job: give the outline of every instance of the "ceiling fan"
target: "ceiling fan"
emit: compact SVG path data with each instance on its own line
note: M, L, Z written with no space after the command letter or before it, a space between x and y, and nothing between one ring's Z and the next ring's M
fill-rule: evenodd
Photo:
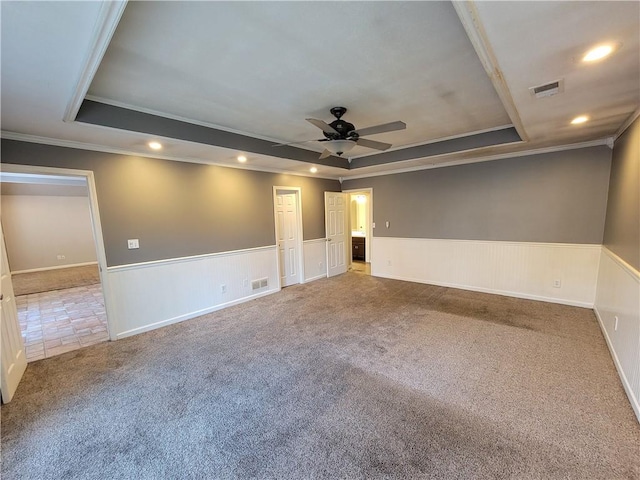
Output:
M341 118L348 109L344 107L332 107L329 112L337 119L328 124L322 120L311 118L307 118L306 120L323 131L325 137L316 141L326 142L324 152L320 155L319 159L323 159L334 154L340 156L358 145L382 151L386 150L392 146L391 144L365 139L360 137L376 134L406 129L406 125L402 120L356 130L354 125L346 121ZM288 143L275 145L276 146L282 146L308 142L314 140Z

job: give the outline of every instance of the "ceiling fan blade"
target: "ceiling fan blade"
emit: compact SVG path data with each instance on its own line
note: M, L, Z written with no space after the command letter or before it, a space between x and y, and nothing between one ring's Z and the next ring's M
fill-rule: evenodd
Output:
M391 144L380 142L375 141L367 139L360 138L356 141L358 145L378 150L386 150L392 146Z
M331 134L339 133L327 123L321 120L311 118L307 118L306 120L315 126L321 129L323 132Z
M320 156L319 159L323 159L328 157L332 155L332 154L329 150L325 149Z
M388 123L356 130L355 131L359 136L363 136L381 133L393 131L402 130L406 128L406 124L401 121L396 121Z
M276 144L272 145L274 147L286 146L300 144L307 143L315 141L322 141L322 139L319 140L315 139L311 139L313 140L308 140L302 141L292 142Z

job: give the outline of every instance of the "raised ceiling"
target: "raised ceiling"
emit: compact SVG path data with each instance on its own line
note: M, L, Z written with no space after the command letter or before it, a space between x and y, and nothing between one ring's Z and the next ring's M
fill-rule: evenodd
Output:
M244 152L250 159L243 167L308 174L309 163L317 163L323 176L338 178L486 159L527 151L606 142L638 110L640 90L639 2L145 2L116 3L78 2L24 3L2 2L2 131L4 137L152 155L173 159L238 166L235 156ZM396 120L405 121L407 130L374 135L368 138L393 144L392 151L382 153L359 146L349 153L351 160L332 158L325 162L314 162L323 144L310 142L290 147L275 147L271 144L322 138L322 132L303 119L311 117L332 121L328 108L341 104L349 109L344 118L360 128ZM578 60L587 49L600 42L613 42L621 47L611 58L586 66ZM564 92L539 100L530 95L529 87L563 78ZM62 122L66 114L86 96L77 121ZM145 143L154 136L166 145L161 153L150 153ZM579 128L568 124L577 114L588 114L592 120Z

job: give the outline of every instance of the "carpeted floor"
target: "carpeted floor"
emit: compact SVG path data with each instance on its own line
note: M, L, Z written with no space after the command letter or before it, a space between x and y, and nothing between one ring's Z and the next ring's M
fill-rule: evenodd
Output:
M341 276L286 288L282 292L185 322L115 342L100 344L30 364L13 402L2 407L2 479L105 478L261 478L594 479L640 479L640 427L627 400L592 311L584 309L377 278L349 272Z
M98 264L90 265L33 272L12 275L12 282L15 296L25 295L77 287L93 285L100 283Z

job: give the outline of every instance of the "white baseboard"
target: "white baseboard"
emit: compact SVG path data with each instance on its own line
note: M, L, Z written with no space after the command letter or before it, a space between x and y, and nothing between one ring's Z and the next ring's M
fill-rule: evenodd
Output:
M195 311L161 321L136 328L116 334L116 338L120 339L146 332L159 328L167 326L220 310L229 307L250 301L262 297L281 291L277 288L229 302L216 305L208 308Z
M602 248L596 299L594 309L599 323L624 388L638 420L640 423L640 273L604 246Z
M459 240L374 237L373 244L375 254L372 263L372 275L475 291L590 308L594 305L601 245L593 245ZM557 279L560 283L560 287L553 286Z
M313 281L328 277L327 276L326 273L324 274L318 275L314 277L310 277L305 279L305 283L313 282Z
M97 265L97 261L92 262L86 262L82 263L70 264L55 266L32 269L25 270L13 271L12 270L11 275L27 273L41 272L45 271L62 269L69 268L85 266L93 265Z
M583 302L577 302L570 300L563 300L552 297L548 297L537 295L533 295L525 293L502 290L491 289L480 287L472 287L465 285L450 283L430 281L426 282L420 279L407 278L403 277L387 275L375 275L379 277L412 282L421 283L426 283L433 285L469 291L474 291L484 293L500 295L517 298L548 302L586 308L593 308L593 303Z

